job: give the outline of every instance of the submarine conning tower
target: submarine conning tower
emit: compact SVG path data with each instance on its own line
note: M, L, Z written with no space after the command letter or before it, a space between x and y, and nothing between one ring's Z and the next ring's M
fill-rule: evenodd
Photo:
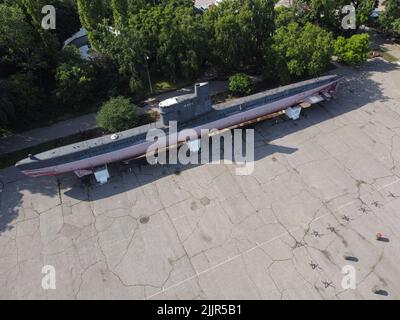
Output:
M209 92L209 83L197 83L194 87L194 93L175 97L167 99L159 103L159 108L161 121L164 125L168 126L170 121L177 121L178 123L187 122L212 110L212 106L210 97Z

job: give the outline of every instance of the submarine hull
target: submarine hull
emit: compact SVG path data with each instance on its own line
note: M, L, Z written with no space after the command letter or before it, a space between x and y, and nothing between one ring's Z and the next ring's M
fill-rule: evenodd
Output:
M222 118L214 121L210 121L190 128L195 132L195 136L191 137L193 139L200 136L202 130L206 129L210 130L215 129L219 130L227 128L261 117L281 111L305 101L310 97L320 93L331 93L335 91L339 80L335 79L334 81L294 95L269 103L262 104L249 110L245 110ZM20 169L25 175L33 177L46 176L52 176L80 170L89 170L110 163L121 161L138 157L147 153L154 141L148 141L144 140L121 149L93 156L89 156L83 159L63 163L53 166L47 166L31 169L26 169L22 165ZM168 141L173 141L173 137L168 136ZM165 147L170 147L166 142ZM21 163L17 163L17 168Z

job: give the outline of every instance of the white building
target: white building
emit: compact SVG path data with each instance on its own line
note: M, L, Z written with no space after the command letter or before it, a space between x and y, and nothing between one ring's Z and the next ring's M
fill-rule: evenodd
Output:
M64 48L69 45L73 45L77 47L79 49L82 59L87 60L91 59L90 58L90 47L88 39L88 33L86 29L82 28L79 31L72 36L66 40L64 42L63 48Z
M64 42L63 48L64 48L69 45L73 45L79 49L82 59L87 60L88 60L95 57L94 53L92 52L91 51L91 47L89 43L87 30L85 28L81 28L79 31L72 36L66 40ZM120 31L116 30L112 27L108 27L109 32L116 36L120 35Z

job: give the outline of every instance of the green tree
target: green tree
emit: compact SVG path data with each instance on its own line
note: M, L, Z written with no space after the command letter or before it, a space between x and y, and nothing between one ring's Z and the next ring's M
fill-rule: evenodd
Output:
M396 33L394 34L400 35L400 18L396 19L392 24L392 29L393 33Z
M193 7L190 1L181 1L182 4L177 5L172 2L157 7L161 10L159 12L156 8L156 14L152 16L153 7L146 12L155 19L159 19L158 28L151 25L146 25L147 14L138 21L132 18L131 22L135 21L136 26L140 26L140 31L146 41L146 54L150 57L150 61L155 61L157 70L164 74L169 75L170 80L175 81L179 78L188 79L192 79L197 75L203 64L207 50L207 35L200 16L194 12ZM147 35L153 35L150 38L158 37L156 43L157 47L155 51L157 56L153 56L152 45L148 40ZM155 30L157 34L152 34Z
M288 25L289 23L296 22L301 23L301 21L299 13L294 6L286 7L288 6L279 6L275 8L275 27L278 28Z
M160 74L174 81L181 79L193 79L201 69L204 63L208 50L207 34L202 22L200 14L196 13L190 0L173 0L154 5L148 5L137 14L130 14L127 22L119 25L117 34L110 32L107 25L103 24L97 31L94 36L96 47L99 51L111 57L119 67L120 74L128 79L131 92L140 93L147 85L147 66L154 77Z
M355 1L356 14L357 20L357 25L359 26L367 23L370 18L372 13L374 9L377 6L376 2L378 1L374 0L358 0L360 1Z
M127 19L128 15L128 0L111 0L111 5L113 14L114 22L116 27L120 27L126 24Z
M109 132L116 132L126 130L131 128L137 125L138 121L138 117L137 116L138 110L137 106L131 103L130 99L122 96L114 97L103 104L97 116L98 125L102 128Z
M78 13L77 5L75 1L63 0L53 0L47 2L53 3L56 8L56 33L58 38L61 43L71 36L80 29L81 25Z
M360 64L364 62L368 59L370 52L370 38L368 34L364 33L365 34L357 34L347 39L343 37L338 37L334 43L334 52L337 56L339 60L345 63L353 65Z
M83 61L80 56L78 49L72 46L67 46L64 51L61 64L56 68L56 88L54 93L57 103L61 106L78 110L83 110L88 109L96 102L96 91L93 67L90 62Z
M268 43L272 36L274 29L275 12L274 7L275 1L269 0L232 0L230 1L224 1L206 12L204 19L210 38L210 47L212 50L214 63L219 67L227 70L234 69L239 69L252 64L256 64L261 60L263 49Z
M52 86L53 80L52 68L55 64L54 54L57 49L57 40L51 32L48 39L44 38L31 14L31 10L37 3L24 0L2 2L0 6L0 78L3 78L1 88L1 97L2 103L0 107L2 115L3 123L7 122L10 128L23 127L35 120L42 118L48 105L44 97L46 91Z
M315 76L319 75L325 71L330 62L332 51L332 34L317 26L308 22L303 28L297 23L290 23L289 25L277 29L273 39L272 54L275 60L275 69L266 71L273 74L283 81L287 81L293 78L297 78L305 76Z
M379 3L378 2L380 1L374 0L354 0L350 2L347 0L341 0L337 1L337 3L339 11L343 6L351 4L355 6L356 16L357 28L364 24L366 24L370 18L371 15L375 7L377 7Z
M79 15L82 26L90 33L94 31L99 23L101 23L106 16L106 4L104 0L77 0L77 4L78 10Z
M111 0L111 5L114 21L116 27L120 27L126 24L129 18L133 15L138 14L141 9L145 9L151 2L147 0ZM152 5L159 1L151 1Z
M251 79L248 75L241 73L239 73L234 75L229 78L229 90L235 95L242 96L247 95L251 92L253 84Z
M392 33L399 35L400 35L400 0L387 0L385 3L385 11L381 15L379 18L379 22L381 27L385 32Z
M0 113L4 127L15 128L22 128L32 122L41 118L45 109L45 94L42 88L38 87L35 83L33 74L29 72L30 73L16 73L11 75L0 83L1 87L0 101L4 101L6 103L0 105Z
M61 48L59 40L63 40L79 27L79 23L76 8L74 1L60 0L1 0L0 5L0 52L1 106L0 117L3 124L7 122L10 129L23 128L37 120L42 120L60 112L61 108L55 108L52 103L56 102L69 107L74 107L76 102L82 103L87 100L88 91L78 91L86 86L92 81L86 81L89 76L93 78L90 66L83 66L81 61L66 62L60 65L56 73L58 52ZM57 30L44 30L41 25L43 17L42 10L43 6L48 4L56 6L57 12ZM59 94L58 99L52 98L52 93Z
M30 24L25 19L25 15L22 9L16 5L12 5L0 4L0 63L4 63L11 64L16 66L28 61L30 58L32 50L35 44L34 32Z
M100 24L93 36L97 51L103 55L109 57L116 66L121 79L126 83L129 88L130 93L136 94L140 94L144 87L144 81L146 74L145 64L146 66L145 40L140 32L135 31L127 26L120 26L118 35L110 32L108 25L106 24Z
M2 16L0 30L2 39L0 42L4 41L5 49L0 43L0 53L6 51L6 59L9 59L7 63L11 64L16 68L34 71L36 79L40 79L55 65L56 59L56 54L59 47L59 43L54 30L44 30L41 26L41 20L43 16L41 12L45 0L19 0L12 3L7 2L1 4L0 15ZM10 61L10 56L13 56Z
M297 1L298 3L297 7L300 14L304 14L305 22L309 22L317 24L322 27L326 28L330 30L337 30L340 25L340 19L339 12L342 7L337 0L304 0L300 1Z
M43 15L41 11L44 6L49 4L48 0L21 0L24 7L31 20L32 25L39 36L41 40L41 44L43 47L43 54L46 54L48 60L49 59L55 58L58 49L60 45L56 34L55 30L46 30L42 28L42 23Z
M315 23L322 27L326 28L331 31L336 32L341 31L341 24L343 16L341 12L343 7L351 4L355 7L357 27L367 22L373 10L377 5L377 0L355 0L351 1L345 0L295 0L296 15L305 18L302 20L304 23L309 22ZM299 22L298 18L297 22Z

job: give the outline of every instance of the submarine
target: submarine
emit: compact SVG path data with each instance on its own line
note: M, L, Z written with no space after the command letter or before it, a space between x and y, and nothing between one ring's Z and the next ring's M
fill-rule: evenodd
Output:
M159 103L160 119L155 122L137 127L124 131L64 146L34 155L30 155L15 165L22 173L30 177L51 176L74 172L80 177L86 175L96 173L96 169L105 167L111 163L144 156L154 141L149 141L145 138L150 130L158 129L167 132L171 121L176 121L178 130L191 129L200 137L202 129L217 130L227 129L258 118L280 112L298 110L298 114L304 105L311 105L331 98L343 77L336 75L328 75L279 87L214 105L211 101L208 82L195 84L193 93L167 99ZM165 143L166 149L172 145L167 138ZM182 144L188 141L177 141Z

